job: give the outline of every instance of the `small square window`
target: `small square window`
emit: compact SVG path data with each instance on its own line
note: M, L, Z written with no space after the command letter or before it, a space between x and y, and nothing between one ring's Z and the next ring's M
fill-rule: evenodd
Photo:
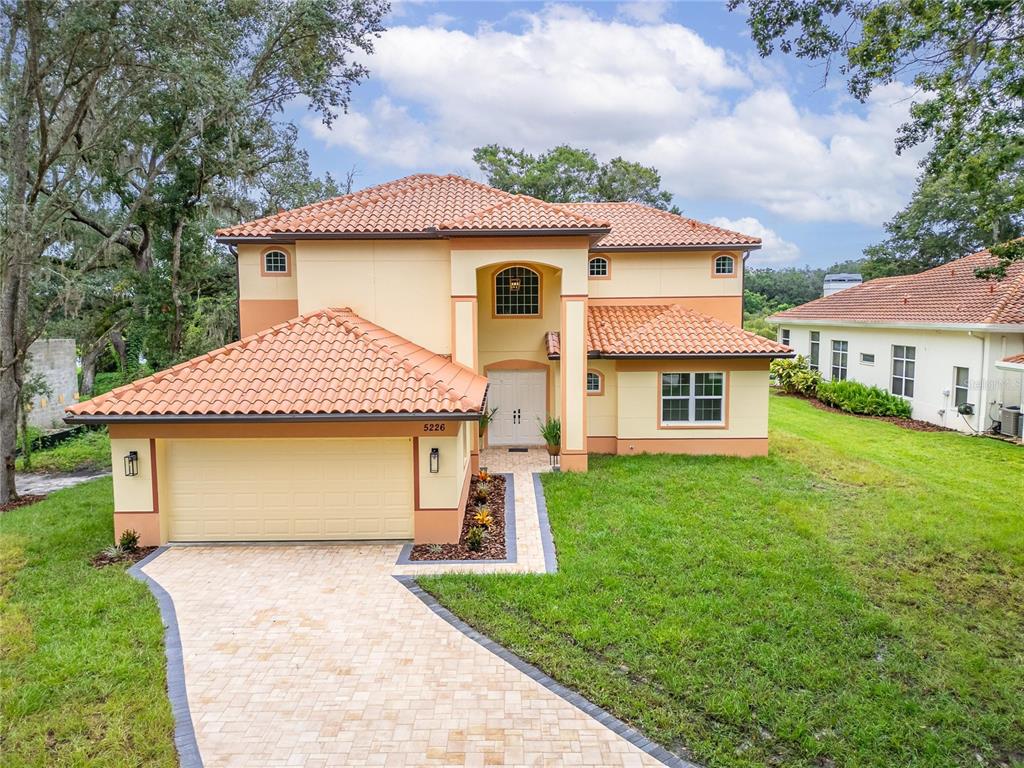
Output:
M263 257L263 264L264 272L270 274L284 274L288 272L288 257L286 253L276 250L265 253Z
M875 362L875 355L872 353L860 353L860 363L867 365L873 365Z

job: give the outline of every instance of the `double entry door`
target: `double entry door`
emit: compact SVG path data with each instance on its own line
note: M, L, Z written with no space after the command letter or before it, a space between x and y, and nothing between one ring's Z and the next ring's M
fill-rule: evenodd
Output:
M540 426L546 416L547 388L546 372L539 370L496 370L488 373L489 388L488 393L488 407L497 409L488 429L488 444L492 446L508 445L513 446L544 445L540 432Z

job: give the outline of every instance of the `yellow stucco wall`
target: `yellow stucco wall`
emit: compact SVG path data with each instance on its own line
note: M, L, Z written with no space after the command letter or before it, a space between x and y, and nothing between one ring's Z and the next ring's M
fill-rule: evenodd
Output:
M334 240L330 241L298 241L297 246L297 291L299 312L304 313L330 306L349 307L358 314L436 353L448 355L451 351L451 290L448 242L443 240L377 241Z
M570 295L585 295L587 291L587 261L589 242L586 237L560 237L469 238L459 238L451 240L451 283L453 295L471 295L477 291L477 269L503 263L539 264L561 271L560 293Z
M153 512L154 506L150 443L148 439L133 438L131 439L111 439L112 474L115 512ZM139 470L138 476L126 477L124 471L124 457L131 451L138 452Z
M424 509L454 509L459 505L470 457L467 449L469 429L464 422L456 435L449 437L422 437L418 439L419 499L419 508ZM439 470L436 474L430 472L429 463L431 448L439 448Z
M653 252L594 254L608 258L610 267L609 279L589 279L589 295L593 298L708 296L740 296L742 292L742 254L738 252L709 250L704 251ZM712 277L714 258L724 252L735 258L736 277Z
M613 437L617 432L617 405L618 391L615 361L610 360L590 359L587 364L588 370L593 370L602 374L604 389L601 395L587 395L588 436Z
M290 245L271 245L263 244L240 244L237 249L238 263L239 295L242 300L279 300L296 299L297 295L294 247ZM291 276L261 275L261 255L268 250L279 250L289 254Z
M741 361L693 360L689 361L668 361L651 364L641 361L618 361L617 385L618 435L619 439L638 438L656 438L677 440L719 438L763 438L767 436L768 422L768 360ZM724 427L659 428L659 372L726 371L728 380L726 404L727 421Z

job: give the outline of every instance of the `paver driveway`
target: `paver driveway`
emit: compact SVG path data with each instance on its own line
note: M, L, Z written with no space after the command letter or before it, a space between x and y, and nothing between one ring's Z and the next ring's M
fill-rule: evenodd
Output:
M441 765L653 766L662 764L444 622L390 575L400 547L378 544L322 546L173 547L143 567L174 599L183 650L188 697L199 748L206 766Z

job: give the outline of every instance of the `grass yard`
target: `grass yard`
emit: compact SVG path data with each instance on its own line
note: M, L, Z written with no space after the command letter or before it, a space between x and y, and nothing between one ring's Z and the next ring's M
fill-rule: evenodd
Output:
M708 457L592 457L589 475L545 475L544 484L561 570L554 576L449 576L421 579L423 585L462 618L661 743L710 766L947 766L1024 765L1024 449L949 433L922 433L816 409L802 400L772 397L770 457L750 460Z
M86 431L51 448L34 451L31 456L31 472L62 472L66 473L79 471L109 469L111 465L110 442L109 435L106 429ZM26 471L23 457L18 457L16 467L18 471Z
M0 753L5 768L19 766L173 766L178 763L173 744L173 720L166 694L163 630L156 603L145 586L128 576L122 566L93 569L87 559L112 541L111 482L108 477L53 494L41 503L3 513L0 517Z

